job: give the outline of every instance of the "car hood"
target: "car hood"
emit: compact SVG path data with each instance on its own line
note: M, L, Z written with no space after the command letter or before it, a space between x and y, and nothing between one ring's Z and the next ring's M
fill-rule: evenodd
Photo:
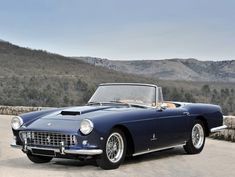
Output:
M80 107L71 107L60 110L41 117L34 120L25 124L24 128L25 130L38 131L47 131L62 132L66 132L70 133L73 132L78 132L80 125L81 120L86 118L90 119L94 119L98 117L106 116L116 114L120 114L120 113L132 111L141 108L135 108L123 106L82 106Z

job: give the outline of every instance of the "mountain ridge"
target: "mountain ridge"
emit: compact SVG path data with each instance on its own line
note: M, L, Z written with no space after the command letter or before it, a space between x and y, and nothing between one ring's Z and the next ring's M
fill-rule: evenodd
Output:
M100 66L122 72L132 74L143 75L147 77L151 77L164 80L175 80L198 81L221 82L235 82L235 60L213 61L201 61L193 58L187 59L180 59L176 58L174 59L152 60L111 60L98 58L88 57L73 57L75 58L94 65L96 66Z
M97 66L107 68L103 70L106 71L113 70L122 73L126 73L136 75L138 75L149 78L174 81L175 80L187 81L212 82L235 82L235 60L213 61L204 61L198 60L194 58L185 59L175 58L171 59L151 60L111 60L93 57L68 57L61 55L48 52L44 50L37 50L18 46L10 43L1 39L0 42L0 53L3 58L7 56L13 55L18 57L23 55L27 58L36 56L40 56L39 60L50 57L57 60L59 59L69 59L82 61L83 65L86 63L90 65ZM35 62L41 65L36 60ZM0 72L0 74L4 72ZM8 58L11 59L12 57Z

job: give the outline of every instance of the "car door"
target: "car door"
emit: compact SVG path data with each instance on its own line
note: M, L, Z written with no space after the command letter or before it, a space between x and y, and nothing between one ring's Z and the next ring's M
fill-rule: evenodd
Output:
M156 132L153 132L152 139L150 139L154 142L152 142L153 148L159 148L168 147L180 144L182 144L186 141L187 137L187 132L186 134L187 127L187 123L189 119L188 116L188 112L184 109L180 108L177 108L173 109L167 109L161 110L157 109L155 115L155 119L154 123L156 128Z

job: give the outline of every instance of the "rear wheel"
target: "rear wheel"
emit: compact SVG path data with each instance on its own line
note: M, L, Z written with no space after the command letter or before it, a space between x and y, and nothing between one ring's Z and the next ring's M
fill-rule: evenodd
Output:
M27 153L27 155L28 159L35 163L47 163L51 161L53 157L46 156L32 155L31 153Z
M106 145L102 155L101 155L99 159L97 159L97 164L103 169L109 170L110 169L114 169L118 168L123 161L125 157L126 153L126 141L124 133L121 130L117 129L113 129L106 141Z
M184 150L189 154L196 154L201 152L204 146L205 142L205 128L203 122L200 120L196 120L192 128L190 137L188 141L184 147Z

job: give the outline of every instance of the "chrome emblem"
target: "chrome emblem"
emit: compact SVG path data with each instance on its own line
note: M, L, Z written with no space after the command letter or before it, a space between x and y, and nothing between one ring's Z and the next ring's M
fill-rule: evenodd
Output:
M51 141L50 136L46 136L48 137L46 138L48 143L52 142Z
M51 126L52 124L50 122L46 125Z
M153 141L157 140L156 136L155 132L150 140Z

